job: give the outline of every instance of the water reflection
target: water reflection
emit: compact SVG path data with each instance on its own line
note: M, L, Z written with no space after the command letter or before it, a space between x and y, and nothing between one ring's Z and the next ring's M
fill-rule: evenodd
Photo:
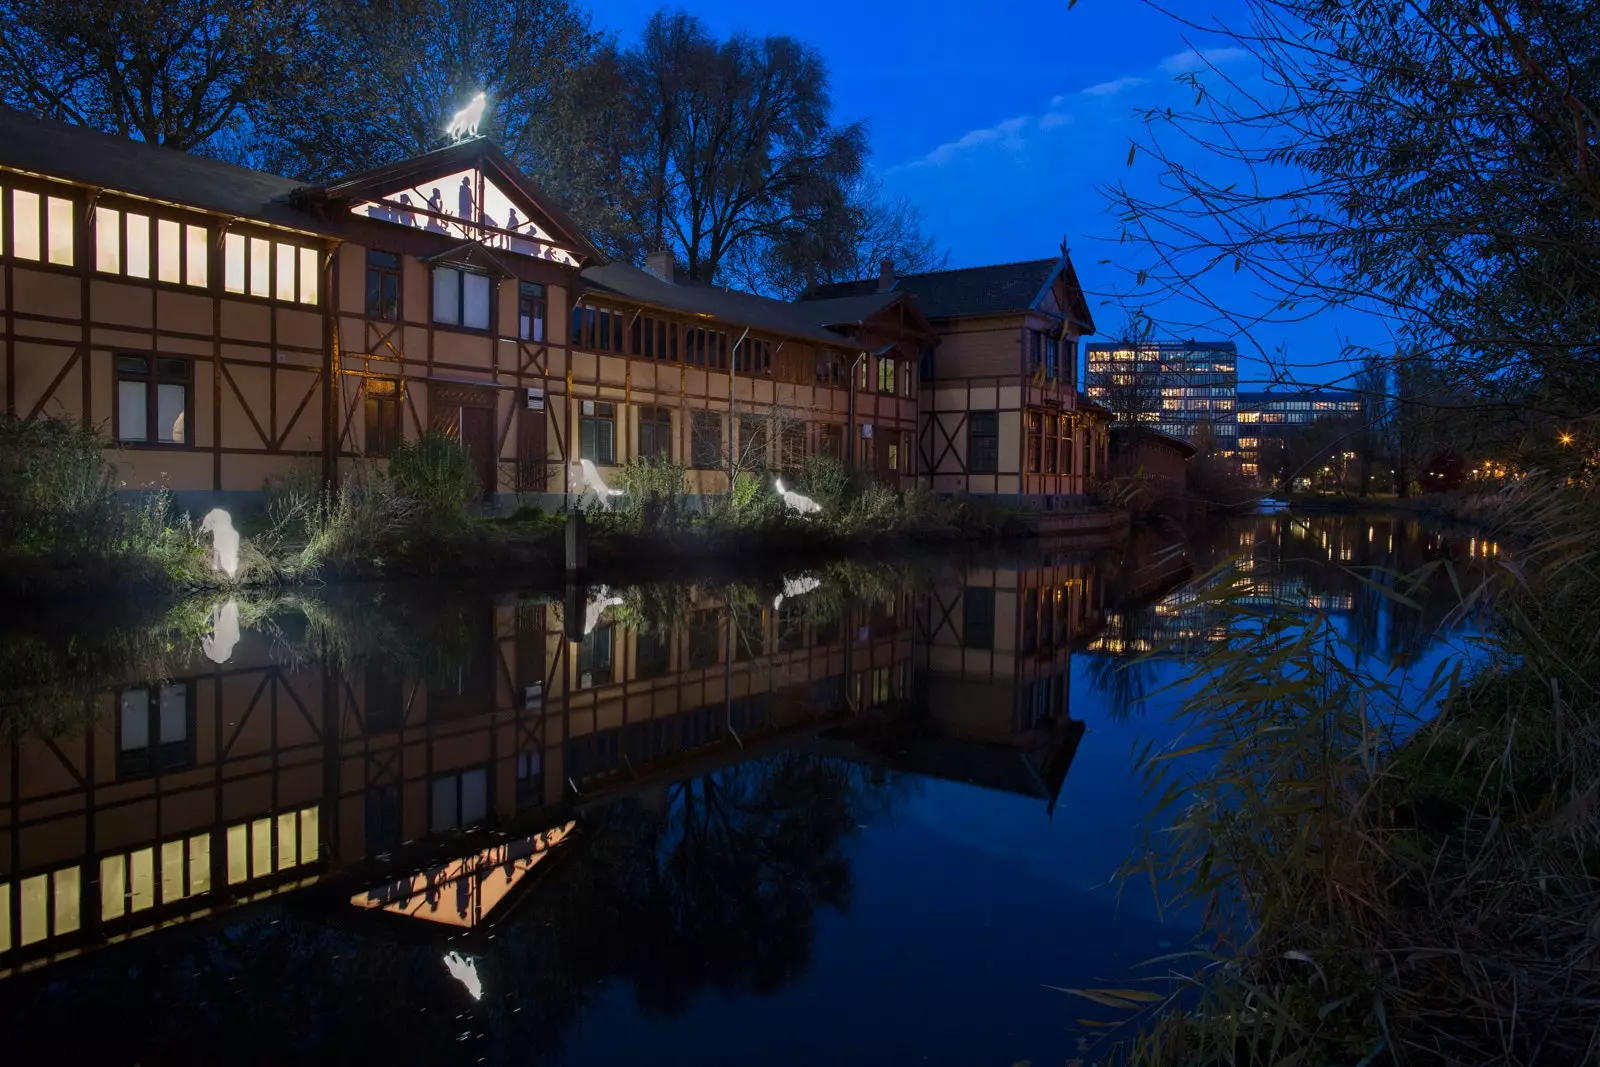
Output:
M692 1023L708 994L770 994L796 1018L846 944L859 946L846 971L862 996L888 982L906 948L879 909L892 898L904 913L1022 895L980 935L936 924L947 957L896 979L922 991L898 1024L914 1030L961 951L981 970L1017 970L1022 990L1071 981L1064 969L1113 966L1084 943L1036 960L1029 945L1058 943L1023 917L1060 899L1026 887L1067 880L1082 895L1107 877L1127 839L1105 830L1134 820L1120 717L1160 734L1135 713L1162 678L1162 661L1129 654L1162 647L1179 658L1213 636L1203 576L1221 559L1260 581L1260 597L1318 604L1345 618L1366 653L1415 662L1435 638L1446 609L1434 603L1411 619L1337 564L1404 570L1445 553L1481 562L1491 551L1399 523L1277 515L1187 539L1145 531L1125 551L1003 554L896 567L840 565L760 586L666 584L556 596L500 591L452 596L399 589L174 610L143 626L45 628L5 640L3 710L12 729L0 767L0 1038L15 1050L48 1033L57 1058L209 1062L224 1045L264 1058L447 1058L539 1060L585 1049L628 1056L627 1035ZM1077 910L1097 933L1051 919L1075 939L1131 937L1118 967L1150 954L1175 932L1117 910L1084 895ZM1067 876L1031 835L1052 824L1089 869ZM1060 1006L1042 999L1026 1011L1044 1041L1060 1041ZM1037 1055L1039 1049L947 1043L940 1055ZM621 987L639 1016L630 1026L606 1027ZM939 867L919 826L929 828L958 867ZM979 890L972 861L1011 873ZM941 870L939 886L901 882L923 868ZM685 1036L685 1063L717 1058ZM92 1002L96 1026L72 1023Z

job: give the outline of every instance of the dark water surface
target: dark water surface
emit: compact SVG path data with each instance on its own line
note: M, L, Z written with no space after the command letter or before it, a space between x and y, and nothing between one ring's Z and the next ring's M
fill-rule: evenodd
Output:
M1059 1064L1084 1052L1083 1005L1047 988L1129 980L1142 961L1184 946L1194 924L1106 881L1139 842L1145 802L1131 766L1136 746L1176 736L1164 687L1216 633L1192 578L1230 556L1257 581L1262 598L1305 601L1333 613L1358 656L1422 679L1463 651L1444 596L1425 597L1422 613L1398 610L1345 568L1411 569L1434 557L1477 568L1498 548L1389 519L1276 516L1236 522L1189 543L1148 531L1116 550L1006 553L897 566L839 566L756 585L670 584L600 591L567 603L561 592L368 589L264 604L198 605L140 625L5 635L7 740L0 755L0 1057L11 1063L252 1063Z

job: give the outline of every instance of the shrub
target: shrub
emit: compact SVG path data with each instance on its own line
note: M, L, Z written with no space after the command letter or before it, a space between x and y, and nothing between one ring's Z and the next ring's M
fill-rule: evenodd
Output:
M626 493L618 502L625 521L630 528L642 532L671 532L682 528L688 521L685 490L687 466L664 459L634 459L620 468L614 479L615 486Z
M778 495L770 479L749 474L741 474L729 494L728 509L730 520L739 527L750 529L758 529L784 523L788 514L788 507Z
M798 491L818 502L829 517L836 517L845 509L848 503L860 490L855 472L838 459L830 456L814 455L807 458L799 476Z
M388 472L395 490L414 501L419 510L419 519L441 525L453 525L464 519L464 505L478 497L481 488L471 455L456 437L441 429L431 429L414 441L407 441L397 446L390 457Z

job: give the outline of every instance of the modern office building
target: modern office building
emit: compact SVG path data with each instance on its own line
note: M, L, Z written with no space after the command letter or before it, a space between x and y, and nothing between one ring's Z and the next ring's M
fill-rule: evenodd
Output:
M1237 347L1232 341L1207 342L1191 340L1175 342L1096 342L1085 345L1085 391L1090 399L1111 410L1116 421L1148 424L1160 432L1192 442L1207 428L1219 452L1228 456L1237 448Z
M1240 472L1247 477L1263 476L1262 464L1276 452L1281 453L1289 438L1320 422L1343 421L1354 423L1362 417L1362 398L1354 392L1324 390L1268 391L1240 393L1238 399L1239 448Z

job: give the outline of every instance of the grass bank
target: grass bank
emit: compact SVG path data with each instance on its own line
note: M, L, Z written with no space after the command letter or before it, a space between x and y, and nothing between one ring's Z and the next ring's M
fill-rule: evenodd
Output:
M0 581L15 598L42 599L144 590L169 595L233 587L286 588L312 583L494 574L532 580L559 577L564 571L564 515L526 509L503 519L475 515L472 503L479 495L473 464L454 439L435 431L400 447L385 465L357 464L337 489L325 489L308 470L268 484L258 509L234 517L240 535L239 568L230 579L211 568L211 536L158 492L137 499L120 492L107 442L85 428L61 421L0 419ZM814 456L794 475L798 490L821 505L821 511L802 515L779 498L769 472L741 474L732 491L702 508L689 506L684 466L639 460L615 470L611 482L625 491L610 508L589 510L591 571L598 580L647 576L655 569L685 561L738 557L797 562L914 544L992 543L1004 537L1013 514L985 504L942 499L922 490L899 491L865 479L836 461Z
M1287 1064L1571 1064L1600 1062L1600 634L1600 503L1593 488L1528 483L1499 502L1496 534L1519 545L1515 560L1479 585L1466 588L1442 561L1398 584L1392 610L1414 610L1414 591L1444 574L1465 610L1492 609L1476 664L1446 661L1421 689L1401 687L1353 654L1329 616L1283 604L1268 612L1245 604L1250 578L1210 594L1229 619L1226 639L1194 666L1180 714L1188 733L1171 751L1146 754L1141 765L1161 811L1148 850L1122 871L1128 890L1162 881L1184 903L1204 908L1205 930L1191 953L1167 959L1146 988L1075 991L1084 998L1134 1013L1134 1035L1116 1043L1109 1059L1148 1065ZM1214 769L1195 778L1177 771L1176 755L1209 754Z

